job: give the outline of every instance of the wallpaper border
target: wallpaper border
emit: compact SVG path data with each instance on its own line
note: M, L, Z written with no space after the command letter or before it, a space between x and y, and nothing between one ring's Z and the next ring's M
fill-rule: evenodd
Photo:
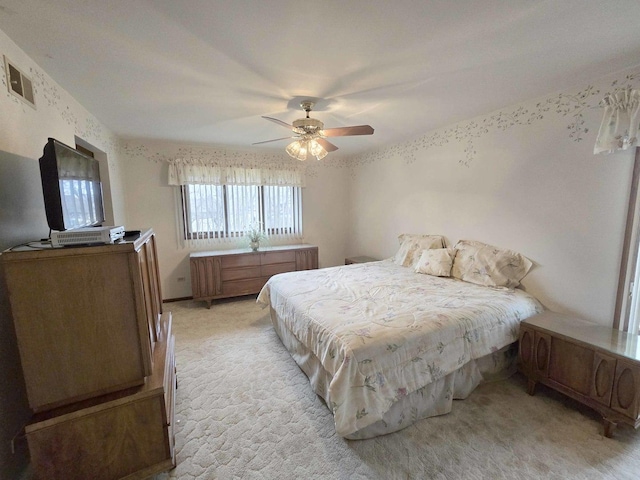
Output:
M351 168L377 162L389 157L398 156L403 158L406 165L411 165L417 161L418 153L455 142L463 146L463 156L458 159L459 166L469 167L479 154L474 140L497 131L506 131L514 127L532 125L544 119L549 115L554 115L569 119L566 128L568 138L575 142L581 142L590 130L585 121L584 114L587 109L598 108L603 97L608 94L627 88L640 88L640 68L634 67L634 72L625 74L620 78L611 81L609 89L605 94L591 84L574 93L556 93L537 102L534 108L526 108L524 101L508 109L504 109L469 120L429 132L415 139L378 150L367 152L349 157Z

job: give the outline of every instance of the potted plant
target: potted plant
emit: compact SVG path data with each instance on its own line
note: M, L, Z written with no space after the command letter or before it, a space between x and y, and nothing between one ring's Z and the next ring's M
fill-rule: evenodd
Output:
M249 227L245 232L245 236L249 240L251 249L254 251L258 250L261 241L266 239L266 236L263 230L261 223L257 223Z

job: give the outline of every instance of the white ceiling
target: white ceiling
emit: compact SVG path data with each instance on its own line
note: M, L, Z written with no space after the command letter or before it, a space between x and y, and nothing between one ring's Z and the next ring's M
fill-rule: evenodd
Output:
M333 138L341 154L351 154L413 138L428 131L548 93L577 86L611 72L640 64L640 0L321 0L316 2L295 0L0 0L0 28L50 75L111 130L126 137L246 147L252 143L287 136L287 130L260 117L271 116L289 123L303 115L298 103L304 98L319 98L314 115L329 127L368 124L375 128L374 136ZM286 140L252 148L285 149Z

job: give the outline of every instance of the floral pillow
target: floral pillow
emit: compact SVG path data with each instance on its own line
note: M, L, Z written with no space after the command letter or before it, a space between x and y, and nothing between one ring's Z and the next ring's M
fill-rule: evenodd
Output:
M455 255L455 250L448 248L440 248L438 249L432 249L424 250L421 255L415 266L415 272L436 276L449 277L451 272L453 262Z
M461 240L455 246L456 252L451 273L453 277L469 282L487 286L513 288L517 287L529 271L533 263L517 252L492 246L478 241Z
M442 248L445 246L444 237L437 235L426 235L402 234L398 236L400 247L393 259L394 263L404 266L409 266L413 267L420 257L421 253L427 249Z

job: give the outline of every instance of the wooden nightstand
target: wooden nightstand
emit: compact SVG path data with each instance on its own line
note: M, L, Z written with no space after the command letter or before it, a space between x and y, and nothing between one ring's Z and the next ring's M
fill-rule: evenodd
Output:
M548 311L524 320L521 324L519 343L519 367L528 378L528 394L533 395L538 381L598 411L603 416L605 437L611 437L618 422L626 423L637 429L640 425L640 336L626 333L573 317Z
M379 260L377 259L372 257L364 256L354 256L356 257L351 257L345 258L345 265L347 265L361 263L374 262Z

